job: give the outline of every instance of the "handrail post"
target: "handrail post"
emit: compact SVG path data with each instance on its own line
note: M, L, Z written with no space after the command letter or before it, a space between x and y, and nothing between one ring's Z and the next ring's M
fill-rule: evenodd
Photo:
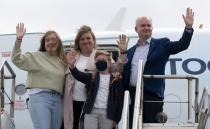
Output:
M142 82L142 78L143 74L142 76L143 66L143 60L139 60L138 66L138 70L137 83L136 88L135 99L134 108L133 119L132 128L134 129L141 129L142 127L142 121L140 123L140 120L142 120L142 114L138 114L141 113L143 112L139 110L143 110L140 107L140 101L144 100L143 99L141 93L142 93L141 86ZM138 123L140 124L139 127L139 128L138 127ZM139 115L141 118L138 118Z
M1 113L4 109L4 67L2 67L1 72L1 88L3 95L2 93L1 102Z
M1 129L2 121L1 123L2 118L1 120L2 113L0 112L0 129ZM1 98L0 100L0 105L1 103ZM0 107L0 111L1 111L1 105Z
M15 95L15 78L13 78L12 82L12 86L11 91L12 89L11 94L11 102L10 115L11 118L14 118L14 109Z
M140 103L139 115L139 119L138 120L140 129L144 128L143 127L143 122L142 124L143 120L143 108L144 96L143 98L144 86L143 79L142 77L141 90Z
M191 123L192 121L192 107L191 109L192 101L192 78L189 78L188 81L188 122Z
M199 117L199 111L197 110L199 110L198 106L199 94L199 80L197 77L195 80L195 86L196 84L195 91L195 122L198 123Z

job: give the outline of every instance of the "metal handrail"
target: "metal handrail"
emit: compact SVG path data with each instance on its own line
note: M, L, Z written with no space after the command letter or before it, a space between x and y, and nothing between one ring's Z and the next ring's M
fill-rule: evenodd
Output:
M208 87L204 87L203 91L199 104L198 110L199 114L200 114L200 113L203 109L204 107L204 109L207 108L208 108Z
M192 122L192 107L191 109L192 101L192 80L195 80L195 121L197 124L199 115L198 107L199 91L199 78L196 76L187 76L189 75L185 76L171 75L145 75L142 77L146 78L150 78L163 79L187 79L188 81L188 102L187 100L188 104L188 122Z
M198 108L199 90L199 78L196 76L186 76L168 75L142 75L143 67L143 60L139 60L138 67L138 74L136 90L135 98L134 111L133 120L133 124L132 129L142 129L142 121L143 103L143 91L144 87L143 82L143 78L149 78L166 79L187 79L188 81L188 102L187 100L188 106L188 122L192 123L192 107L191 109L192 101L192 80L195 80L195 121L197 124L199 115ZM140 102L139 100L140 97Z
M4 103L5 105L4 98L4 94L6 93L4 89L4 79L12 79L11 95L11 97L10 99L8 95L7 97L9 98L10 102L10 117L13 118L14 118L14 109L15 93L15 83L16 75L15 73L9 64L4 58L0 66L1 78L1 82L0 87L1 85L1 91L3 92L3 96L1 98L1 103L0 108L1 106L2 111L4 111ZM9 75L6 76L4 72L4 67L6 67L11 75L7 76Z
M4 65L6 66L12 76L8 76L14 78L16 77L16 76L15 72L13 70L7 61L8 60L3 59L2 63L1 64L0 71L3 69Z
M129 98L130 100L129 95L129 91L125 91L124 98L124 102L122 116L122 129L127 129L127 126L129 126Z
M142 123L143 107L143 102L142 104L143 100L143 75L142 76L143 70L143 60L139 60L138 67L138 73L137 84L136 89L135 100L134 107L133 118L132 129L142 129ZM140 97L140 102L139 100Z
M142 120L143 102L143 88L144 90L143 82L143 78L147 78L166 79L187 79L188 81L188 101L186 102L180 102L183 103L188 103L188 122L192 122L191 116L192 108L191 110L192 100L192 80L195 80L195 122L198 123L199 111L198 105L199 93L199 78L196 76L186 76L168 75L144 75L142 74L143 64L142 66L143 62L142 60L139 60L138 69L138 74L136 90L135 101L134 110L133 121L132 125L133 123L132 129L142 129ZM126 119L128 115L129 114L123 114L122 121L123 119L123 124L122 128L125 129L126 129L127 125L126 125L129 118L128 116L128 119ZM123 109L128 106L124 104ZM178 103L176 102L170 102L173 103ZM146 101L149 102L153 102L151 101ZM140 102L139 100L140 97ZM128 92L127 90L126 92ZM125 99L124 100L125 102Z

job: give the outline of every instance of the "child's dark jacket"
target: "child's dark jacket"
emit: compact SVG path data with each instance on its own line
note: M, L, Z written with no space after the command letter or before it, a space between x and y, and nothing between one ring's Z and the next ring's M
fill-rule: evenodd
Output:
M123 104L123 99L124 95L123 88L121 83L121 79L117 77L113 77L111 73L110 79L109 92L108 96L107 109L107 118L113 120L113 121L118 123L120 121L122 112ZM100 78L100 74L98 72L94 74L90 73L85 73L80 71L75 67L74 69L70 69L71 72L74 77L79 81L87 85L88 93L88 97L84 106L83 111L84 113L89 114L90 114L93 108L96 97L99 87Z

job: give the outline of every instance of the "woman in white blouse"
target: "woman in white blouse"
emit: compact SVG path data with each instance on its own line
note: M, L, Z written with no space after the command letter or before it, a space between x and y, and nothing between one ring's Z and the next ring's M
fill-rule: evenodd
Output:
M74 78L67 67L66 72L66 84L64 94L64 128L67 129L78 129L79 121L81 114L83 106L86 100L87 94L86 88L84 84L74 79ZM76 66L80 71L87 72L96 72L97 70L95 65L95 61L94 59L96 51L96 40L95 36L93 32L89 26L83 25L79 29L75 39L74 49L77 51L76 62ZM127 57L125 53L124 55L120 55L120 59L116 62L120 62L117 64L122 64L127 62ZM118 41L118 46L121 52L123 52L127 51L127 44L120 44ZM113 71L120 71L116 67L111 70ZM69 59L68 55L66 59Z

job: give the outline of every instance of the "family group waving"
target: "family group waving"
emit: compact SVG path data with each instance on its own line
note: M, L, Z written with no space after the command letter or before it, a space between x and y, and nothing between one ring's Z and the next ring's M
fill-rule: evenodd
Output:
M182 37L177 41L171 41L167 38L152 38L152 32L153 28L152 23L152 19L147 17L139 17L136 21L135 30L139 38L135 45L128 49L129 38L124 34L120 35L117 42L120 52L120 54L116 62L112 59L112 54L104 50L98 50L95 36L91 28L86 25L80 27L75 38L73 49L66 55L61 39L56 31L47 31L40 40L40 47L38 51L34 52L27 52L23 54L21 51L21 44L26 31L23 22L16 25L16 39L12 53L12 62L19 68L28 72L26 87L29 91L29 110L34 129L85 129L114 129L121 119L123 104L124 91L129 89L131 101L129 117L129 128L132 129L132 122L138 71L138 63L139 59L143 59L143 74L156 75L164 75L166 63L170 55L179 53L189 47L193 32L194 13L191 8L187 8L186 15L183 16L185 27ZM165 84L165 79L144 79L144 100L161 101L164 99ZM143 102L143 123L158 123L155 118L156 114L163 111L163 103L159 102L148 103ZM63 122L64 127L61 127Z

